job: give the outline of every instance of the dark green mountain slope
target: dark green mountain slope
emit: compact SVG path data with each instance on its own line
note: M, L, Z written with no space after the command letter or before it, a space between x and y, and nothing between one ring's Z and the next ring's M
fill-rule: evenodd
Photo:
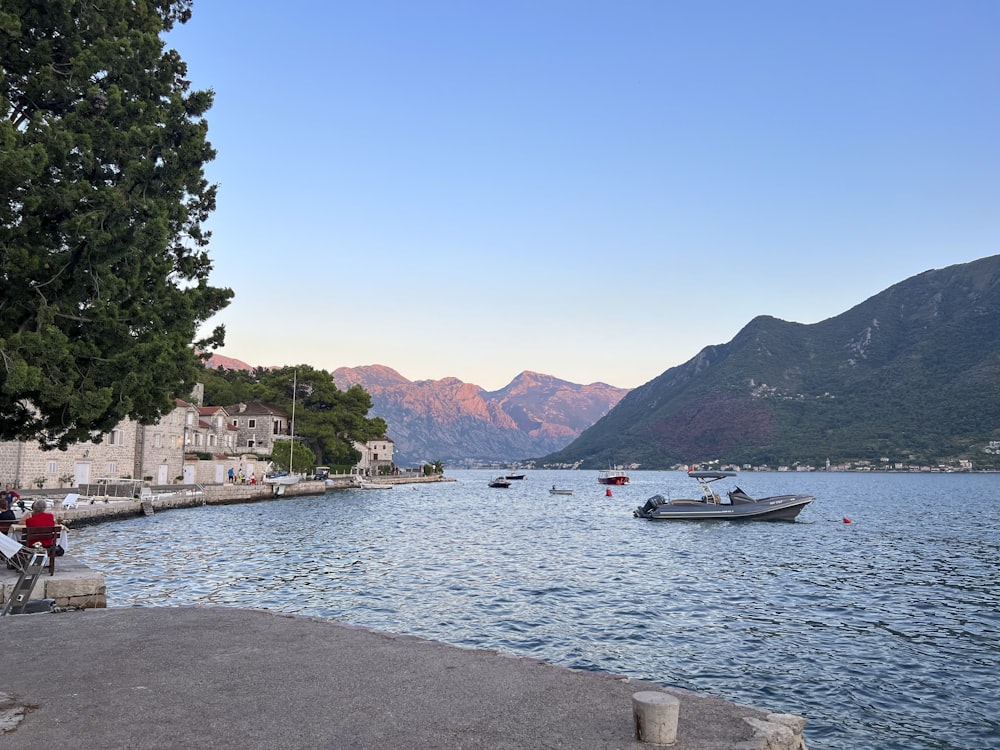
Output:
M822 463L857 459L932 462L970 457L979 467L993 458L982 451L988 441L1000 440L1000 255L924 273L893 286L838 316L809 326L763 316L754 319L727 344L705 348L696 357L629 393L605 416L564 449L539 460L544 464L583 462L582 467L599 468L612 464L637 463L646 468L664 468L680 463L718 459L729 462L760 464Z

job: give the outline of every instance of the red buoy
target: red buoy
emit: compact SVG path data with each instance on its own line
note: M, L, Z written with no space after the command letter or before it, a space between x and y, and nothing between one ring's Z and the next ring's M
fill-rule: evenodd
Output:
M845 524L849 524L853 523L851 519L847 517L843 517L843 521Z
M606 497L611 497L612 495L612 491L609 487L606 491Z

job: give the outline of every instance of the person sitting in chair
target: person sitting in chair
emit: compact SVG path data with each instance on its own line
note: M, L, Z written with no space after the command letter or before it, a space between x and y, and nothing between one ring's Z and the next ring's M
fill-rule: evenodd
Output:
M13 509L13 500L8 500L0 506L4 508L3 512L0 512L0 521L13 521L18 520Z
M46 510L48 506L46 500L42 499L36 499L31 506L32 510L32 514L24 519L24 525L27 527L54 527L57 525L54 516ZM55 542L50 539L41 543L46 547L52 546Z

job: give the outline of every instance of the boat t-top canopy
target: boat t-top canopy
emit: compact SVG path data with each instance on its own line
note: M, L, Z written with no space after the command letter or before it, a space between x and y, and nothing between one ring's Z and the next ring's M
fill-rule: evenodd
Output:
M709 481L713 481L725 478L733 477L737 476L737 473L732 471L689 471L687 476L700 480Z

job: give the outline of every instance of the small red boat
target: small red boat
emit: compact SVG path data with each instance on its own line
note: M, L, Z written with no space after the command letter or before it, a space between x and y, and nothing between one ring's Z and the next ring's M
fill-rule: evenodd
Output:
M623 485L629 483L629 477L625 472L619 469L611 469L607 470L600 470L597 483L607 485Z

